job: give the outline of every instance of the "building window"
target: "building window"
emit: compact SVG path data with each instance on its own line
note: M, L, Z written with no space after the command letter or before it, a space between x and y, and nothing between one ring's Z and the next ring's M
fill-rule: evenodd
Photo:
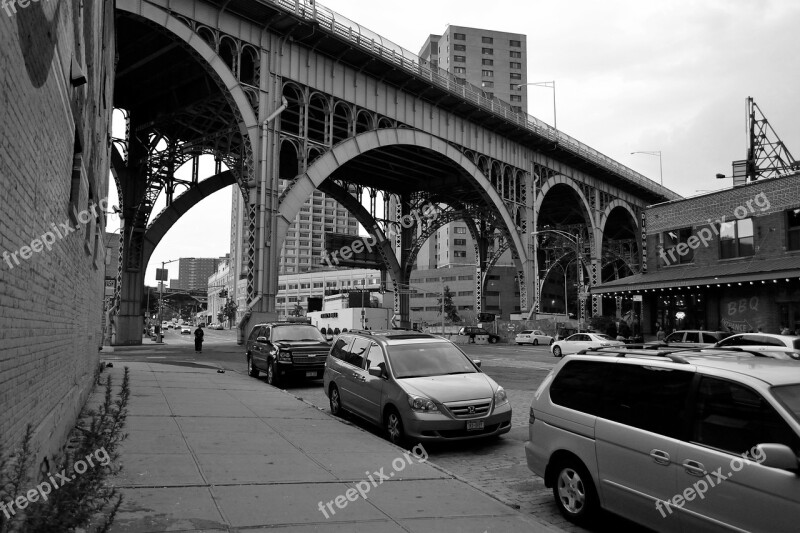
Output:
M753 226L752 218L748 218L729 222L721 223L719 227L720 247L720 259L724 259L754 255Z
M466 45L459 44L455 44L453 47L454 51L466 51Z
M491 59L482 59L482 65L487 66L493 66L493 60Z
M481 42L485 44L493 44L493 38L491 37L487 37L483 36Z
M454 234L466 234L466 231L467 233L466 227L454 227Z
M462 40L462 41L466 40L466 38L465 34L461 33L454 33L453 35L453 39L456 40Z
M787 211L787 235L788 239L787 246L787 250L800 250L800 208Z
M482 76L485 77L493 77L493 71L491 70L482 70Z
M460 275L462 276L458 276L458 280L473 280L475 276L471 275Z
M482 54L487 55L493 55L493 49L491 48L482 48Z
M510 75L509 75L511 80L521 80L521 73L510 73Z
M522 98L521 99L521 95L510 95L510 101L513 102L521 102Z
M510 68L517 69L521 69L522 67L521 62L510 62Z
M484 94L486 99L493 99L494 97L494 93L492 92L485 92Z
M494 87L494 82L492 81L482 81L482 87L486 88L490 88Z
M460 239L456 238L458 239L454 239L454 245L458 246L461 245L461 246L466 245L466 239Z
M454 62L464 63L466 60L465 56L459 55L454 55L453 59L453 63Z
M665 267L670 265L692 263L694 250L686 244L687 240L693 235L691 227L669 230L661 234L660 239L661 239L662 253L660 253L661 263Z
M511 106L512 111L518 113L522 113L523 111L521 106Z
M454 67L452 71L456 74L466 74L466 68L464 67Z
M454 257L459 258L466 258L467 256L467 252L465 251L461 251L455 250L454 253Z
M519 51L510 51L510 57L513 58L521 58L521 52Z
M509 46L514 47L521 47L521 41L519 40L510 40L509 42Z

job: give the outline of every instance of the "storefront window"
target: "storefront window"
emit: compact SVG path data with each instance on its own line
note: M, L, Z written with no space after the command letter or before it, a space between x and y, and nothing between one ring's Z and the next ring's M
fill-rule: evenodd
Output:
M655 316L656 320L653 331L657 331L660 325L667 334L674 331L686 329L705 329L707 323L705 297L701 294L680 294L676 295L657 295Z

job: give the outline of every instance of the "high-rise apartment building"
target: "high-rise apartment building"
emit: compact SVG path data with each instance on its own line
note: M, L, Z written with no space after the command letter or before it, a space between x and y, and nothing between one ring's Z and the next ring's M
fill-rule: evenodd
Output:
M179 282L181 290L206 290L208 278L216 271L218 260L217 258L179 258Z
M460 26L448 26L442 35L430 35L419 52L420 58L449 72L471 84L483 89L488 97L494 97L510 103L515 110L527 113L527 99L524 85L527 81L527 64L526 35Z

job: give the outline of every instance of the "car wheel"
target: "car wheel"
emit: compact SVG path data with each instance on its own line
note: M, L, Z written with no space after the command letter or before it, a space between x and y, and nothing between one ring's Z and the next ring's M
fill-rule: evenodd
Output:
M489 339L489 343L492 344L496 343L498 339L495 337L490 337Z
M403 424L402 419L398 411L393 408L389 408L386 413L385 420L386 437L392 443L402 447L405 443L406 437Z
M560 347L556 346L553 349L553 355L557 357L561 357L562 355L562 351Z
M533 341L533 345L536 346L538 345L538 339L534 339Z
M584 466L578 460L567 460L557 466L555 481L553 485L553 494L558 508L562 515L568 520L578 525L588 525L597 513L598 505L598 499L590 476Z
M273 359L269 364L267 372L267 383L276 387L280 387L280 379L278 375L277 368L277 362Z
M259 376L259 372L258 368L254 365L252 357L249 354L247 357L247 367L248 375L252 377L256 378Z
M343 416L344 407L342 406L340 394L336 385L332 384L329 391L329 401L331 414L335 416L339 417Z

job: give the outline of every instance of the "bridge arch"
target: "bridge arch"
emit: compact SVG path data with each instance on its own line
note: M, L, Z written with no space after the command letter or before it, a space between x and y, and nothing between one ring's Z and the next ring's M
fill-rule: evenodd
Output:
M594 235L596 227L594 213L582 190L575 181L563 175L559 174L547 180L542 186L539 194L536 200L534 211L537 215L537 227L541 227L538 222L543 204L547 198L548 193L555 188L562 186L566 186L571 188L577 196L583 208L584 218L589 230L590 235Z
M386 128L362 133L338 144L311 164L306 172L297 177L291 187L284 192L279 208L280 216L278 232L281 247L287 230L307 198L338 168L359 155L374 149L398 145L410 145L429 149L449 159L470 177L479 190L484 200L495 208L503 222L508 236L512 240L520 261L524 263L527 259L527 255L513 218L497 192L479 168L463 153L441 139L425 132L403 128Z
M232 59L227 62L209 45L209 39L214 39L213 35L205 35L195 32L182 20L170 12L143 0L117 0L116 9L142 19L165 30L182 42L206 70L215 77L237 119L239 132L247 145L248 161L244 162L250 172L256 172L252 158L253 149L258 146L259 124L248 95L228 64ZM250 176L237 174L236 179L245 198L249 195L248 181Z
M143 256L143 270L147 267L150 257L160 242L169 230L186 212L206 198L219 191L229 186L236 184L236 179L232 171L225 171L200 181L196 185L178 197L166 208L159 214L145 232Z
M601 215L598 227L602 235L605 234L605 228L612 211L617 208L625 209L630 216L634 223L636 229L640 230L640 223L632 207L626 202L620 199L615 199L607 205L605 210Z

